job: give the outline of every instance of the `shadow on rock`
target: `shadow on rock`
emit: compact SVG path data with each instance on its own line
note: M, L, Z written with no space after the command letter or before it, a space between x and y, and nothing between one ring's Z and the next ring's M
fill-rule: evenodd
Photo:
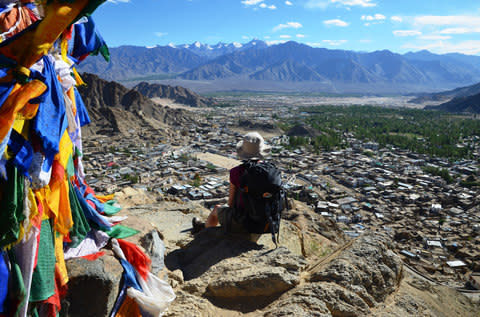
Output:
M165 258L165 265L171 271L179 269L183 272L185 282L197 278L207 271L209 268L223 260L234 257L251 250L259 250L264 247L253 242L249 241L247 236L243 235L224 234L219 226L215 228L208 228L197 234L194 240L183 248L170 252Z

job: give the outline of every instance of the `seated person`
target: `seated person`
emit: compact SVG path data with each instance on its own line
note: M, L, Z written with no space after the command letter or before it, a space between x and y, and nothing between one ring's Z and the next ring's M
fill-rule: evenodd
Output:
M240 179L244 172L244 168L243 163L230 170L230 180L229 195L227 205L216 205L208 217L205 223L201 222L196 216L192 221L193 228L193 232L196 233L207 227L214 227L220 224L226 232L243 233L247 232L242 225L235 220L242 211L243 209L243 204L242 195L239 195ZM269 151L269 147L265 144L262 136L257 132L250 132L243 136L243 139L236 145L237 155L241 160L261 160L265 154Z

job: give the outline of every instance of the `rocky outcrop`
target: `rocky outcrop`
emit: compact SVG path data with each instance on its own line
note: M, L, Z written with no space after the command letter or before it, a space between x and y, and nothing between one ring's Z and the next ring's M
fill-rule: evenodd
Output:
M122 134L137 133L143 130L150 131L156 131L161 135L168 132L168 126L182 126L195 119L192 113L179 109L174 109L158 105L138 91L133 89L129 89L118 83L106 81L93 74L83 73L82 78L86 85L77 87L92 120L92 123L84 127L82 131L87 135L92 134L115 134L120 133Z
M77 258L66 261L67 269L69 273L68 293L61 303L62 309L61 316L77 317L94 316L108 316L117 298L120 288L120 283L123 269L120 263L111 254L105 255L93 261L86 260L82 258Z
M373 307L379 302L383 302L389 294L395 291L402 277L403 265L399 256L393 252L393 245L391 240L387 235L383 234L372 233L372 234L365 235L354 241L350 247L341 253L325 267L320 266L312 270L310 282L324 282L335 283L347 289L351 290L361 297L369 307Z
M391 251L392 245L387 235L378 235L374 233L362 236L326 259L311 266L308 271L310 276L304 284L285 294L276 302L266 309L265 316L369 316L372 308L384 302L386 298L398 288L402 275L402 263L399 257Z
M171 99L178 103L186 105L193 107L201 107L213 104L214 100L210 98L203 97L197 94L190 90L180 86L173 86L158 84L150 84L146 82L141 82L133 88L138 91L145 96L149 98L154 98L154 97Z
M182 310L199 309L194 307L186 308L189 297L194 296L208 299L217 306L231 309L236 302L236 309L245 312L256 310L263 310L263 316L368 316L371 309L384 301L399 285L402 275L402 263L399 257L390 250L392 246L388 236L375 234L363 236L351 243L344 249L333 255L331 261L324 263L320 262L307 268L307 260L303 256L294 254L284 247L273 249L236 237L222 238L220 230L210 229L201 233L186 247L172 252L166 256L166 265L171 270L181 270L185 278L179 297L183 299L180 306ZM174 302L169 316L180 316L180 311Z

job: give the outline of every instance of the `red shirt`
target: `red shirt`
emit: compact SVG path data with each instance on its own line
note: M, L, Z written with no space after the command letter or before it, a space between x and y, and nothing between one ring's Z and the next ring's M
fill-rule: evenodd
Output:
M240 195L240 178L243 174L245 170L244 165L240 165L235 167L230 170L230 183L231 183L235 186L236 190L236 197L235 201L234 206L237 210L237 208L243 209L244 206L243 201L242 195Z

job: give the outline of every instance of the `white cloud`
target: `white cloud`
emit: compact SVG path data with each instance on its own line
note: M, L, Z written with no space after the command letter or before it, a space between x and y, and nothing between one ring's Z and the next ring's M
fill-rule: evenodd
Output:
M275 32L284 29L288 28L292 28L296 29L301 28L303 27L301 23L297 22L288 22L285 24L280 24L273 28L274 33Z
M344 6L348 8L349 7L355 6L366 7L375 7L376 3L372 2L372 0L308 0L305 5L306 8L315 9L319 9L317 8L324 9L331 5Z
M286 2L285 0L285 5L290 6L294 5L293 4L293 3L287 0Z
M312 47L321 47L325 46L324 43L314 42L308 42L306 43L305 44Z
M462 26L467 27L478 27L480 24L480 16L418 16L414 18L414 22L416 25L427 26L443 26L452 25L460 27Z
M270 5L269 7L268 5L268 9L273 10L277 9L278 8L274 5Z
M389 19L391 19L391 21L396 22L402 22L403 20L403 18L398 16L393 16Z
M450 39L453 37L446 35L439 35L432 34L428 35L422 35L418 37L418 39L423 40L435 40L433 41L446 40Z
M364 15L360 18L363 20L366 21L382 21L386 19L386 16L385 16L381 14L376 14L372 16L370 15Z
M289 35L281 35L278 37L285 39L291 38L291 36Z
M417 36L423 34L419 31L415 30L397 30L393 31L393 34L398 37L404 37L413 36Z
M469 55L476 55L480 54L480 40L472 40L468 41L458 42L453 43L453 42L440 41L423 45L419 45L408 43L402 46L403 48L415 50L428 50L437 53L441 54L452 53L461 53Z
M326 20L322 22L326 25L332 25L342 27L346 27L350 24L346 22L339 19L334 19L330 20Z
M338 46L343 44L347 42L347 40L322 40L322 42L328 44L326 45L334 46Z
M368 7L372 7L376 6L376 3L373 3L372 0L330 0L330 2L335 3L337 3L346 6L355 6Z
M358 41L361 43L372 43L372 40L368 39L362 39Z
M267 45L272 46L270 45L282 44L287 42L287 40L274 40L270 41L266 41Z
M305 38L305 35L303 34L296 34L296 37L299 38Z
M268 7L267 6L265 3L261 3L259 6L259 7L264 8Z
M449 28L439 31L440 34L459 34L476 33L480 33L480 28L470 28L462 27L459 27L455 28Z
M165 32L154 32L154 34L158 37L163 37L169 34Z
M270 39L272 37L268 36L264 36L264 39Z
M245 40L250 39L250 37L245 35L244 34L241 38Z
M243 4L249 6L258 4L264 1L265 0L244 0L240 2Z

